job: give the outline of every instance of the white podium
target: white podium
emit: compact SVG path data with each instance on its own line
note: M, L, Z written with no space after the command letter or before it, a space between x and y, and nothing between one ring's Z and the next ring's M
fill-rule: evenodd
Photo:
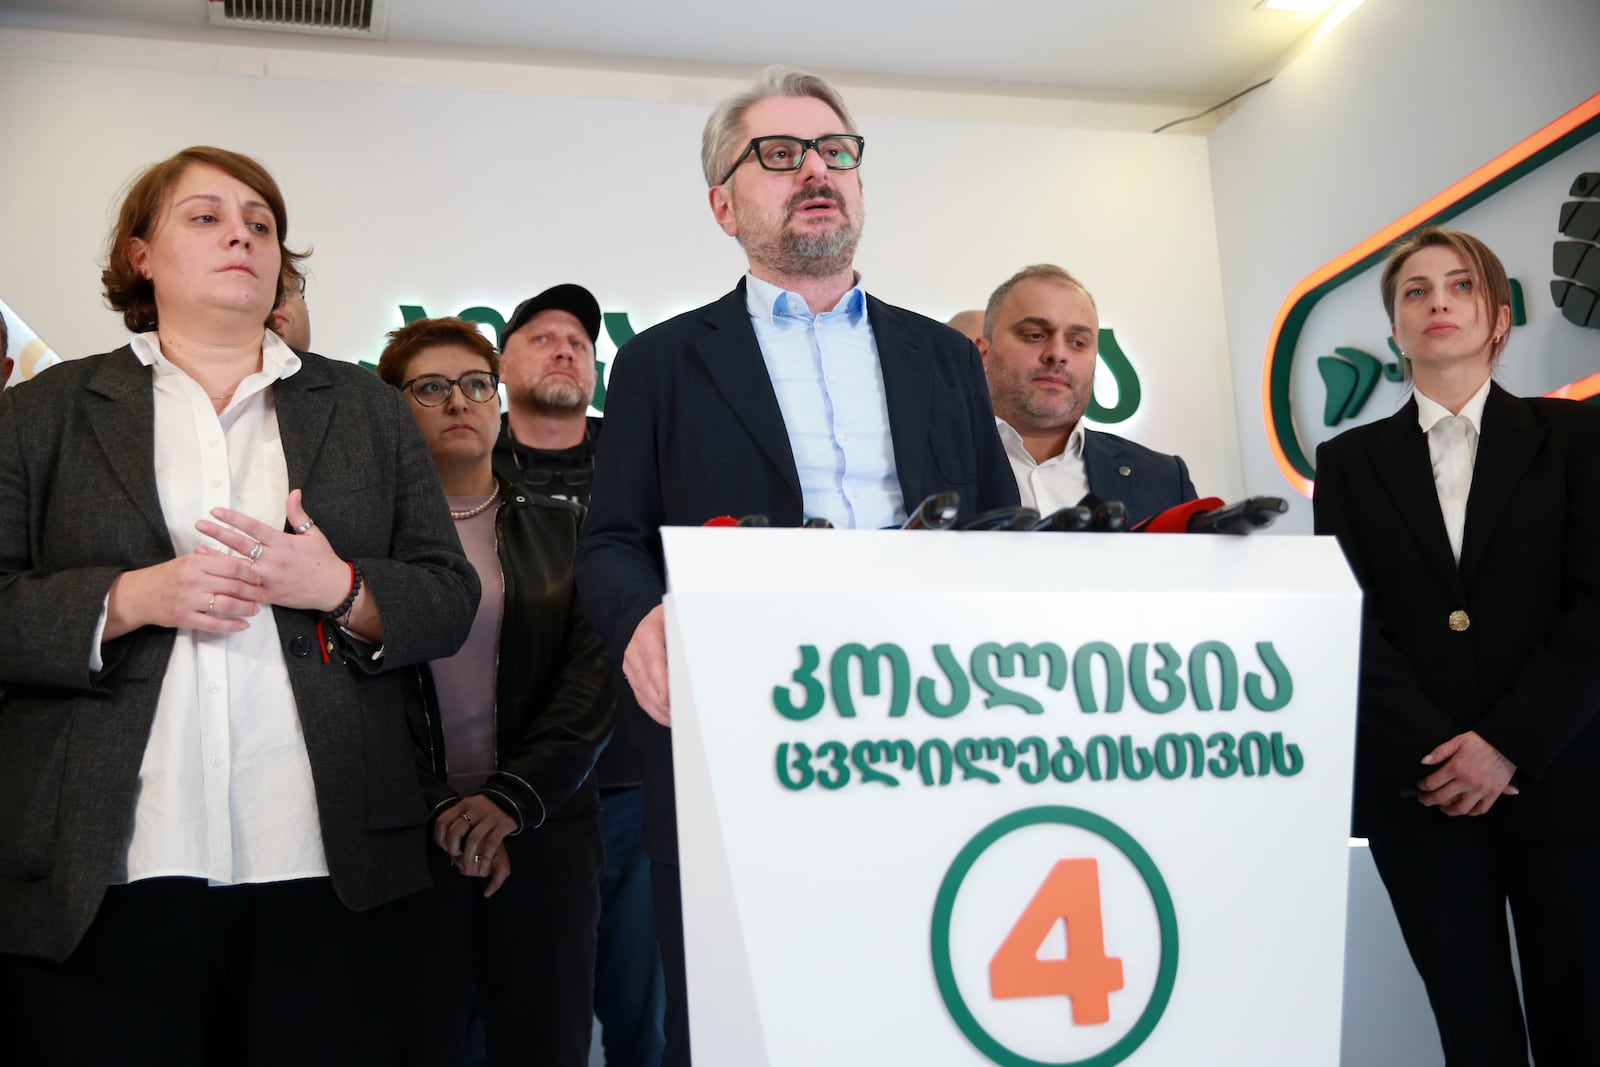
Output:
M1333 541L1321 538L667 528L667 627L693 1055L698 1067L851 1067L855 1065L1112 1067L1117 1064L1336 1067L1339 1058L1349 801L1361 595Z

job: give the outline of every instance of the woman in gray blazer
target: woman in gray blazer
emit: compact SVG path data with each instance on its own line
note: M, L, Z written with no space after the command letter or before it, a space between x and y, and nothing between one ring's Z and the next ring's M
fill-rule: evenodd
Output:
M422 782L432 762L408 712L419 704L413 673L396 669L452 654L467 634L479 587L454 532L435 471L402 399L362 369L292 349L266 327L283 289L301 276L277 183L249 157L197 146L150 168L130 187L109 242L105 297L136 335L122 350L62 364L0 398L0 949L0 1018L22 1063L389 1063L385 1024L405 983L407 895L427 885Z

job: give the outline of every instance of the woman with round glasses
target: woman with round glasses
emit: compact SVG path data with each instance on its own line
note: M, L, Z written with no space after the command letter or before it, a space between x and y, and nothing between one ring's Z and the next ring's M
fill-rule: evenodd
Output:
M405 992L413 895L430 881L422 829L427 815L413 741L422 706L407 665L447 656L465 637L478 591L406 405L359 367L292 350L268 328L275 303L300 277L279 186L255 160L220 148L192 147L146 170L128 189L109 240L104 294L135 336L120 350L60 364L0 396L0 954L0 991L13 1063L389 1063L395 1054L391 1007Z
M423 947L425 958L413 1049L417 1064L460 1063L474 990L482 1010L488 1063L534 1063L581 1067L588 1059L601 864L597 785L588 774L611 729L612 709L600 641L577 613L572 568L582 510L574 504L525 493L495 478L491 458L500 429L497 353L474 325L457 318L421 319L393 332L377 366L380 378L403 391L445 488L451 516L483 589L470 635L458 653L430 663L423 684L442 726L448 785L434 797L435 887Z
M1414 394L1395 416L1342 434L1317 450L1316 531L1336 535L1365 594L1354 806L1355 833L1366 837L1413 959L1425 983L1450 1067L1526 1065L1529 1041L1538 1065L1600 1063L1600 851L1593 792L1600 758L1600 409L1570 401L1512 396L1491 377L1512 329L1512 292L1500 260L1477 237L1429 227L1395 245L1381 273L1381 292ZM1523 989L1519 998L1505 916L1510 904Z

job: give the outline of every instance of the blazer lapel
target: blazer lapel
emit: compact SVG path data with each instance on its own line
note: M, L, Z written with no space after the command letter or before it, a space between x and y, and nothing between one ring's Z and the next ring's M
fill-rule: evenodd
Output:
M300 368L295 374L274 383L274 399L290 488L304 488L328 433L336 395L324 370L313 361L303 359Z
M867 308L883 378L895 465L906 508L908 512L925 496L944 487L929 487L924 468L928 458L928 444L933 390L932 379L912 332L905 328L897 311L868 295Z
M162 541L170 545L170 536L161 508L154 470L154 394L150 370L134 356L131 348L126 346L103 361L86 385L86 389L100 399L87 407L90 427L104 454L111 470L147 521L159 534Z
M1464 590L1445 527L1434 480L1426 435L1420 429L1416 402L1412 398L1397 414L1389 418L1370 443L1368 458L1395 511L1401 516L1441 580L1463 600Z
M1484 409L1480 436L1466 512L1460 570L1463 583L1469 583L1503 517L1511 495L1535 459L1545 435L1545 428L1534 420L1526 404L1492 384Z
M701 320L710 330L692 345L714 384L765 455L781 473L797 501L803 499L797 469L787 431L777 399L748 316L745 285L742 279L734 291L708 308Z
M1127 491L1123 487L1125 480L1118 469L1121 450L1117 443L1104 435L1085 428L1084 432L1083 451L1085 474L1089 495L1099 500L1114 500L1126 502Z

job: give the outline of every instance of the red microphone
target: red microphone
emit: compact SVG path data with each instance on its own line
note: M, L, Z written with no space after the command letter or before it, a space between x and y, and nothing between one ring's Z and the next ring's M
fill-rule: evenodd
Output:
M1133 527L1134 532L1165 533L1187 533L1190 529L1190 520L1199 514L1223 507L1225 502L1220 497L1205 497L1183 503L1160 512Z

